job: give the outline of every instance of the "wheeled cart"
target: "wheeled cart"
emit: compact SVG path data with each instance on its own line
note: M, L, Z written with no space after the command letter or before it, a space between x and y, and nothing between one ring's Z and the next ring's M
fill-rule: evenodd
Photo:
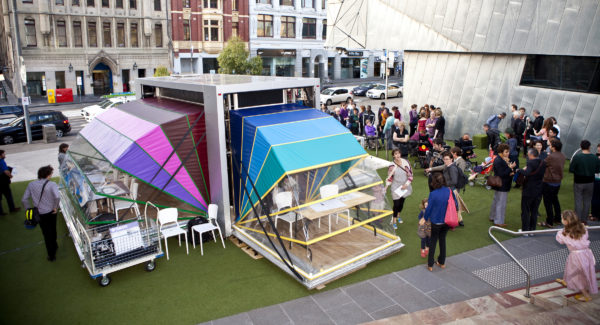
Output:
M107 286L112 282L109 274L139 264L145 264L145 271L152 271L156 268L155 260L163 255L159 240L157 224L153 220L141 215L128 220L118 221L114 220L86 222L78 206L69 204L73 198L67 193L68 187L62 187L60 192L61 196L60 206L68 229L83 267L87 268L92 278L97 279L100 286Z

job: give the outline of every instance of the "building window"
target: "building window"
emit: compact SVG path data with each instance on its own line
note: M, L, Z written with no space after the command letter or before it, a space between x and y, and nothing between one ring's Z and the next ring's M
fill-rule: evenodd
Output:
M600 94L600 57L568 56L538 55L528 55L526 60L521 79L520 85L563 90L596 94Z
M302 34L303 38L309 39L313 39L316 38L316 19L312 18L303 18Z
M109 0L102 0L101 3L103 8L108 8L109 6Z
M256 3L265 4L271 4L271 0L256 0Z
M322 4L321 8L324 9L326 9L326 3L327 1L326 0L322 0L321 2Z
M204 41L219 41L219 21L217 20L204 20Z
M239 6L239 0L232 0L232 10L234 11L238 11L239 9L238 10Z
M115 7L117 8L121 8L122 10L123 6L123 0L116 0L115 3Z
M272 26L273 22L273 16L269 15L257 15L258 26L257 27L257 36L260 37L273 37L273 30Z
M326 39L327 29L327 21L326 19L322 21L322 39L324 40Z
M300 0L302 1L301 6L302 4L302 8L314 8L315 2L317 1L313 0Z
M132 9L136 9L137 7L137 0L129 0L129 8Z
M24 3L33 3L33 0L25 0L21 1Z
M161 11L161 0L154 0L154 11Z
M124 23L117 23L117 46L120 47L125 47L125 27Z
M63 6L64 4L64 0L56 0L55 3L56 5L60 5Z
M87 31L88 35L88 46L91 47L97 47L97 37L96 22L88 22L88 27Z
M58 46L61 47L67 47L66 25L64 20L59 20L56 22L57 34Z
M131 23L130 26L130 43L131 47L137 47L139 46L138 41L138 32L137 23Z
M74 21L73 24L73 37L74 47L81 47L83 46L82 41L82 33L81 22L79 21Z
M183 40L186 41L190 41L190 24L189 20L184 20L183 25Z
M26 33L26 46L29 47L36 47L37 45L36 32L35 24L35 20L28 18L24 20Z
M190 0L183 0L183 8L190 8Z
M87 0L87 6L90 7L95 7L95 0Z
M155 37L155 46L158 47L162 47L162 36L163 38L162 31L162 25L160 24L156 24L154 29Z
M281 35L279 35L283 38L295 38L295 18L293 17L282 16L281 19Z
M239 34L239 24L238 22L234 22L233 24L232 22L232 37L238 36Z
M204 8L207 8L218 9L218 0L204 0Z
M111 23L109 22L104 22L103 25L103 46L106 47L112 47L111 30Z
M78 0L72 0L72 6L80 6L80 1Z
M294 6L294 0L280 0L280 5L285 6ZM322 0L324 1L326 0Z

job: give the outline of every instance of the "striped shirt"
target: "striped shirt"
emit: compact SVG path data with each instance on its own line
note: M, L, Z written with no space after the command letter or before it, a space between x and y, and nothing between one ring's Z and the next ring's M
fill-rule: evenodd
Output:
M48 181L44 189L43 195L40 200L40 195L46 179L39 179L29 183L22 198L22 203L26 210L30 208L30 198L33 202L35 207L37 207L40 214L47 214L51 212L55 209L58 210L60 198L58 185L52 181Z

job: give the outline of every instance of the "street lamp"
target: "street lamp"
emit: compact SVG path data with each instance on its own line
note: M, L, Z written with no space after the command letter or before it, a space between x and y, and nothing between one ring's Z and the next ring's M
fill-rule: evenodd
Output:
M133 69L134 71L137 70L137 66L138 67L136 63L137 62L134 62Z
M70 63L68 68L69 72L72 72L73 71L73 67L71 63Z

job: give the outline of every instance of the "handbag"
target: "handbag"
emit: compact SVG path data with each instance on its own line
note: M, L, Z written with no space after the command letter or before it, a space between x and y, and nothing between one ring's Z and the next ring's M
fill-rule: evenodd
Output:
M450 194L449 195L447 207L444 221L450 228L454 228L458 226L459 221L458 220L458 215L455 203L454 196L451 190L449 190Z
M26 218L24 222L25 227L29 229L33 229L38 224L40 220L40 216L38 208L34 206L33 208L30 208L26 210ZM47 179L42 188L38 202L38 205L41 200L43 193L48 182L48 180Z
M500 176L488 176L487 179L487 185L494 188L494 187L497 188L502 186L502 180Z

